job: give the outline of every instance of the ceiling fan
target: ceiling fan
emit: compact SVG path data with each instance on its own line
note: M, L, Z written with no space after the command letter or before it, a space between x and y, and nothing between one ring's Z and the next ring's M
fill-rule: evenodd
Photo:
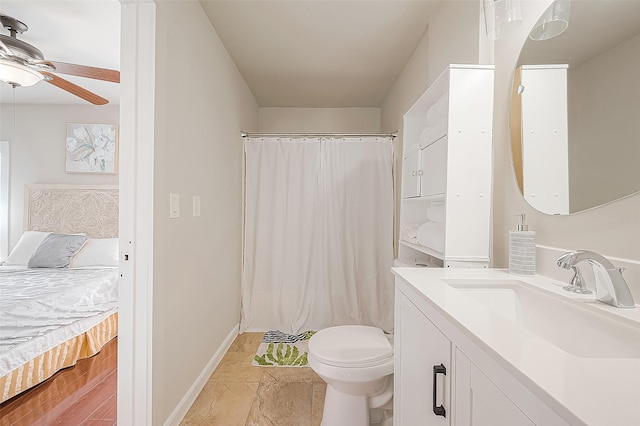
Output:
M44 56L40 50L30 44L18 39L15 35L23 33L29 29L26 24L8 15L0 14L0 24L9 31L10 36L0 34L0 79L14 87L19 86L29 86L43 80L95 105L106 105L108 100L56 75L58 73L117 83L120 83L120 73L116 70L106 69L55 61L45 60Z

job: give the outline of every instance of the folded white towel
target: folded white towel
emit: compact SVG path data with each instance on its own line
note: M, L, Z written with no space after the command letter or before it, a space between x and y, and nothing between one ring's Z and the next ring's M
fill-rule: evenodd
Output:
M432 222L441 223L445 223L446 219L445 204L439 204L431 206L427 209L427 218Z
M443 254L444 251L445 239L445 227L444 223L428 222L419 227L417 233L417 238L418 244L432 249Z
M418 229L422 224L404 224L401 226L400 237L402 240L413 244L417 244L417 233Z

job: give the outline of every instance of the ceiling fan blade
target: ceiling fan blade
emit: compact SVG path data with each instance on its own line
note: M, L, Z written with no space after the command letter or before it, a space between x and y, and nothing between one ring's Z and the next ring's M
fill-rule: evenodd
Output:
M51 73L42 71L41 73L47 77L46 81L51 84L60 88L91 103L95 105L106 105L109 101L77 85L66 80Z
M55 61L46 61L53 65L58 73L66 74L111 82L118 83L120 82L120 72L116 70L86 66Z

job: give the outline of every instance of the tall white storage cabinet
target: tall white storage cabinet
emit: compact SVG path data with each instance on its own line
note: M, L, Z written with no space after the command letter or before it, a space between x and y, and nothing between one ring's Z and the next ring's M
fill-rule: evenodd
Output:
M405 114L403 124L403 147L402 195L400 216L399 265L422 265L453 267L487 267L490 260L490 214L492 194L492 134L494 71L493 66L465 65L450 65Z
M569 214L569 178L568 133L567 64L541 65L522 66L519 70L521 83L520 88L522 131L523 194L526 201L538 210L550 214Z

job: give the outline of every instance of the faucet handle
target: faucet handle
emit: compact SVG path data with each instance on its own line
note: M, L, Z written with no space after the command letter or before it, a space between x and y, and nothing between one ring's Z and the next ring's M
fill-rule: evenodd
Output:
M580 294L590 294L593 292L587 288L585 282L584 278L581 273L577 266L573 265L571 267L572 271L573 269L574 274L570 281L570 285L563 287L563 291L564 290Z

